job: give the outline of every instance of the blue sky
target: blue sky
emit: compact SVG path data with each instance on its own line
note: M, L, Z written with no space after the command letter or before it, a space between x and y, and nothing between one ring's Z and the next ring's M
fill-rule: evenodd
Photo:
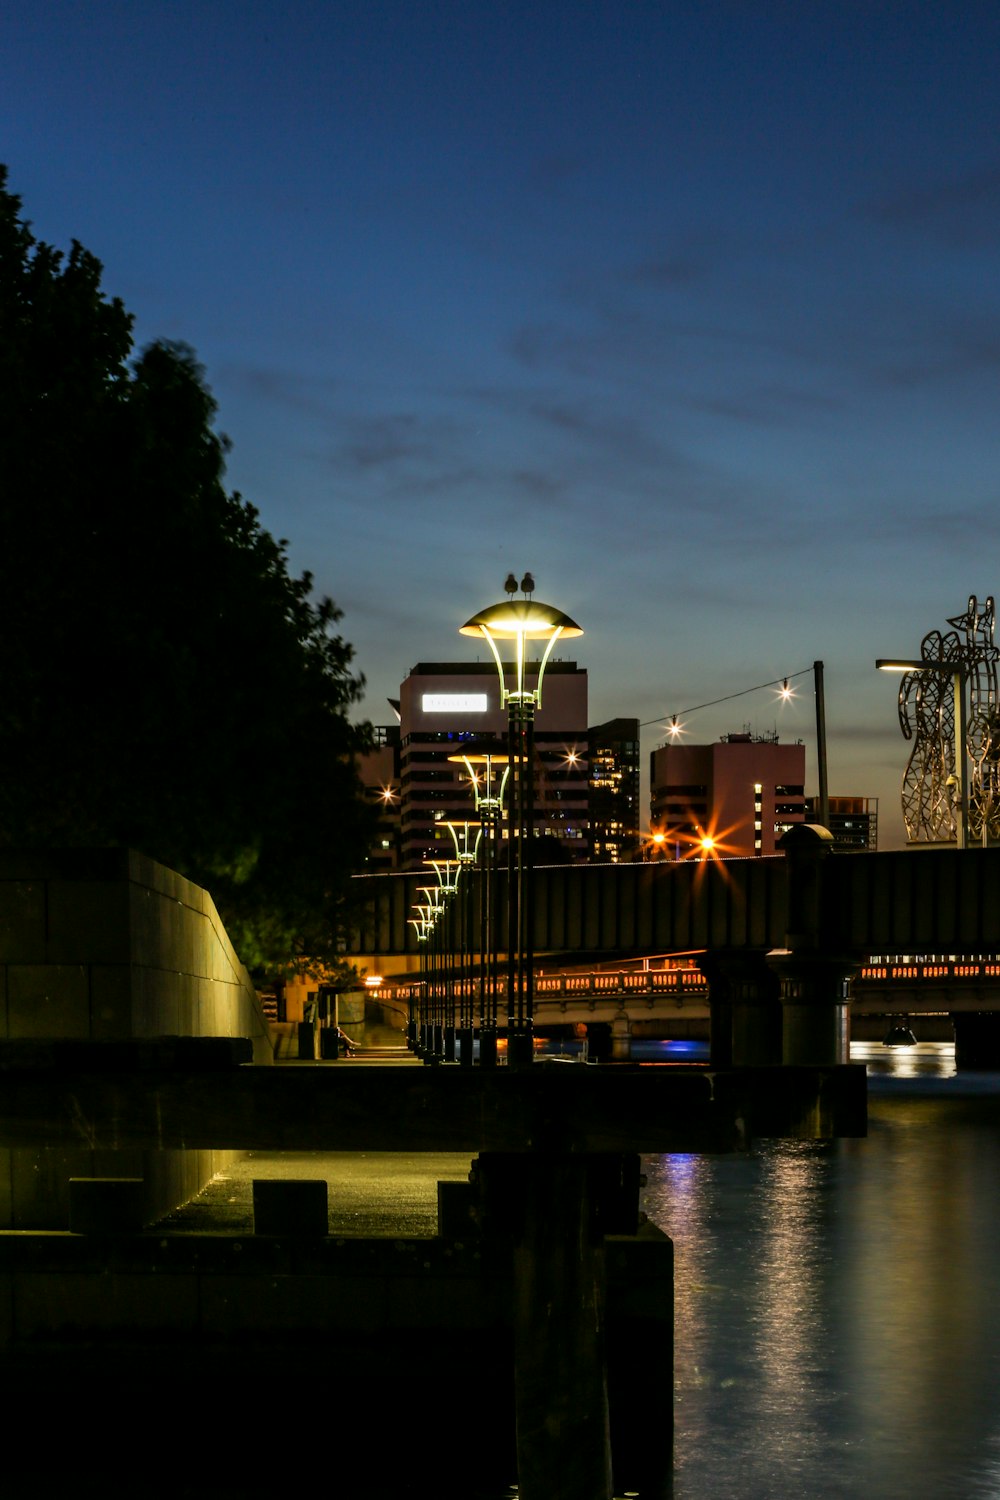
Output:
M337 603L368 687L364 713L386 723L385 701L416 661L465 658L458 625L501 593L507 571L533 570L539 596L571 613L586 630L573 655L590 670L591 720L622 714L648 721L825 662L831 792L879 796L884 846L900 842L899 784L908 751L895 722L895 682L872 671L876 655L918 655L922 635L997 588L1000 364L1000 9L988 4L864 3L481 3L186 0L9 0L0 16L0 153L37 236L64 248L76 236L105 263L105 286L136 314L137 343L171 337L197 349L233 445L228 477ZM768 690L692 716L693 739L744 727L806 740L814 782L812 694L804 676L796 702L778 708ZM643 749L663 738L652 721Z

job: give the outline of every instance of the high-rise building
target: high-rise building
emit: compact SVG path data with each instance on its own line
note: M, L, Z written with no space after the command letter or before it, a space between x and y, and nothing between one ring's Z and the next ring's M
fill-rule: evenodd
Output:
M399 775L400 733L398 725L374 727L374 747L358 760L358 770L366 801L376 808L377 818L375 833L366 862L369 873L383 873L398 869L400 864L400 784Z
M773 854L778 839L792 824L804 822L805 747L801 744L781 745L776 734L754 736L747 732L727 735L714 744L693 745L668 742L651 752L651 828L666 858L683 858L711 848L722 856L747 856Z
M875 851L878 846L878 798L830 796L828 827L834 839L833 848L835 852L856 852L860 850ZM812 823L819 822L818 799L810 797L806 799L806 821Z
M589 760L589 777L590 858L596 862L628 862L635 858L639 849L640 742L638 719L616 718L588 730Z
M419 869L424 859L447 857L455 849L446 823L476 818L467 769L449 759L464 750L501 743L506 737L507 715L501 701L498 676L492 663L418 663L401 685L399 774L401 865L407 869ZM553 859L585 860L589 852L588 787L587 672L574 662L555 659L546 665L541 706L534 727L535 837L547 839ZM527 670L529 681L538 674L529 662Z

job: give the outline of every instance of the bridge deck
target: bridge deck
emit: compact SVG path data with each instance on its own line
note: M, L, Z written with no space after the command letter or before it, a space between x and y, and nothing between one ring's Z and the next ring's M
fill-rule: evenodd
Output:
M621 956L726 948L776 949L785 946L788 910L788 861L782 856L750 859L645 864L542 867L533 874L533 946L535 953ZM833 855L824 862L821 945L833 952L990 954L1000 945L1000 849L931 849ZM409 922L425 874L359 876L353 884L358 903L351 951L356 954L416 954L420 948ZM501 889L499 949L506 950L505 900ZM475 888L469 931L479 932Z

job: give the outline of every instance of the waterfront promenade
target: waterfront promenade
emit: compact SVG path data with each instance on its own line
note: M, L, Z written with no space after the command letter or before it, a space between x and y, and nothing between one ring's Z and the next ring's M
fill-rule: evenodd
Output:
M952 1048L930 1045L901 1050L855 1046L852 1059L870 1063L869 1137L835 1143L765 1141L740 1156L646 1156L642 1208L674 1240L676 1252L674 1500L899 1500L993 1500L1000 1491L1000 1455L991 1397L1000 1379L1000 1214L992 1188L1000 1167L1000 1079L993 1075L955 1076ZM367 1157L363 1174L344 1153L300 1153L294 1156L253 1155L172 1218L172 1229L247 1230L252 1176L276 1172L328 1177L332 1232L434 1234L438 1174L460 1181L468 1165L463 1155ZM440 1450L422 1489L402 1479L383 1491L373 1469L356 1492L389 1500L462 1494L453 1459L459 1440L446 1401L421 1458ZM395 1401L392 1374L363 1397L365 1404ZM351 1444L349 1415L326 1428L334 1446ZM498 1482L490 1499L516 1493ZM650 1444L664 1439L651 1427Z

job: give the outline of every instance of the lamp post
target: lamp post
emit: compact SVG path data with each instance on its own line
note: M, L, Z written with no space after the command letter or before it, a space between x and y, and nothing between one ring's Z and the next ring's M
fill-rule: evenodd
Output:
M495 876L501 839L504 798L509 772L509 757L501 751L479 745L477 749L449 757L449 761L465 764L484 836L480 844L480 867L482 875L480 894L480 954L479 1051L481 1067L495 1067L497 1060L497 1001L498 979L497 926L495 907Z
M957 849L967 848L969 818L969 790L967 772L967 754L968 724L966 702L966 667L961 661L942 659L880 659L875 662L876 670L899 673L931 673L952 678L954 711L954 767L951 779L957 794L954 800Z
M433 925L425 909L415 903L415 908L419 914L416 918L408 918L408 924L414 928L419 947L420 961L420 983L415 1007L412 984L408 990L408 1026L407 1030L408 1044L411 1050L422 1051L424 1041L423 1030L423 1019L425 1014L427 977L427 946Z
M417 907L418 912L427 918L430 942L428 952L428 976L424 1060L434 1063L444 1060L444 1005L443 982L444 966L442 960L445 908L444 898L439 887L418 887L418 894L425 896L425 903Z
M454 842L457 861L456 882L458 889L458 948L463 960L458 979L459 991L458 1027L457 1032L458 1060L462 1066L473 1066L474 1026L472 979L471 980L473 943L471 933L471 869L477 859L482 831L480 823L467 820L461 821L445 820Z
M533 761L535 712L541 707L544 671L557 640L582 636L583 630L565 613L533 599L534 579L526 573L519 584L523 598L517 599L518 580L510 573L505 585L508 598L477 613L460 628L460 633L486 640L498 671L502 706L507 709L511 788L508 811L508 974L507 978L508 1064L517 1067L531 1063L533 1054L533 964L531 918L531 849L528 841L533 837L534 811ZM505 665L497 644L502 641L513 641L512 686L508 686ZM527 663L527 642L545 642L544 651L538 663ZM534 669L535 687L528 687L529 666Z
M436 1050L445 1062L454 1062L456 1043L455 908L460 871L460 862L450 859L427 859L423 862L433 868L439 886L422 889L432 893L439 925L440 939L438 950L439 963L439 1030L435 1029Z
M825 709L824 662L816 659L813 665L817 747L818 808L819 822L822 827L829 828L829 800L827 742Z

